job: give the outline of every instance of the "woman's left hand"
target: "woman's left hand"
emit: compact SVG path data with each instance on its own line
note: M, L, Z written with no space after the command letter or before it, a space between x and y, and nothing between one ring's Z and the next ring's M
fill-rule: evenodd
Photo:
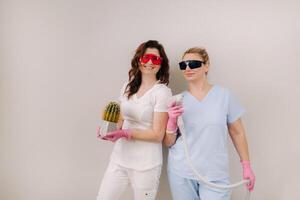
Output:
M250 182L247 185L248 190L252 192L254 188L255 180L255 176L250 166L250 162L245 160L246 161L241 161L241 162L243 169L243 178L247 180L247 178Z
M108 133L106 133L108 134L100 139L107 140L114 142L121 138L131 139L132 138L132 134L130 130L126 129L122 129L124 130L119 130Z

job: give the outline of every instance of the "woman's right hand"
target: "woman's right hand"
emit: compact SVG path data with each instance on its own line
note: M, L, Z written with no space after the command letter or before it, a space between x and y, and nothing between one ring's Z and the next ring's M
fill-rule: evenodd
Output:
M181 116L184 111L182 105L176 105L176 101L174 101L170 103L168 109L168 116L167 131L170 132L176 132L178 127L177 124L177 117Z

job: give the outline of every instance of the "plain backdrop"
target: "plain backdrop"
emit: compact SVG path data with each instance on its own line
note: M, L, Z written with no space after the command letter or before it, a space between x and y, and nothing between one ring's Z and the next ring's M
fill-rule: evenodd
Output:
M113 143L96 140L95 131L101 117L101 111L108 102L117 98L122 84L126 81L131 59L137 46L141 43L154 38L163 44L170 60L171 69L170 86L174 94L183 91L186 87L184 80L177 66L183 52L189 47L201 46L206 48L211 58L211 69L208 77L211 83L230 88L247 110L243 118L247 133L250 150L252 166L256 174L257 180L252 200L293 200L300 199L299 189L300 147L299 119L300 81L299 75L300 33L300 2L291 0L255 0L251 1L223 0L174 1L112 0L47 0L34 1L0 0L0 167L0 200L94 200L96 196L113 147ZM232 182L240 180L242 175L238 157L230 141L230 169ZM171 200L165 168L164 166L157 200ZM233 191L232 200L241 200L246 193L243 187ZM132 200L132 193L129 188L121 200ZM164 162L167 155L167 149L164 149Z

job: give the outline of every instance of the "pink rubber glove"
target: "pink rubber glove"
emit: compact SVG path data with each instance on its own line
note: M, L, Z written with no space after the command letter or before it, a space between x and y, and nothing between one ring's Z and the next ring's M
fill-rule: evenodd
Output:
M176 132L178 127L177 124L177 117L181 115L182 115L183 111L183 106L181 105L177 105L176 107L176 101L174 101L169 105L168 110L168 114L167 131L170 132Z
M130 130L128 129L124 129L122 130L117 130L109 133L108 132L106 136L102 137L103 140L108 140L114 142L121 138L131 139L132 138L132 134Z
M247 186L248 190L252 192L254 188L255 180L255 176L250 166L250 162L248 161L241 161L241 162L243 169L243 179L247 179L251 181L247 184Z

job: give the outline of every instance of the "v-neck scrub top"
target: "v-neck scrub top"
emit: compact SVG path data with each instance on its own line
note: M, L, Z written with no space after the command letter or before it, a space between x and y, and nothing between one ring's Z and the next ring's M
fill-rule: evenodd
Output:
M139 97L135 94L128 99L126 95L124 95L124 91L127 84L125 84L121 90L121 95L119 99L121 108L121 113L124 120L123 123L122 129L138 129L143 130L152 129L154 112L167 112L167 104L172 95L171 91L165 84L156 83L153 87L146 91L143 96ZM129 140L122 138L115 143L113 151L111 157L112 161L124 167L133 169L138 170L147 170L162 164L162 144L158 143L138 140Z
M227 145L228 129L227 124L234 122L241 117L245 110L239 103L229 90L218 85L214 85L201 102L187 91L183 92L183 101L184 113L182 115L185 127L186 139L191 160L198 172L209 180L214 181L229 178ZM191 179L197 179L190 169L185 156L182 137L179 136L175 144L169 148L168 165L168 169L180 176Z

